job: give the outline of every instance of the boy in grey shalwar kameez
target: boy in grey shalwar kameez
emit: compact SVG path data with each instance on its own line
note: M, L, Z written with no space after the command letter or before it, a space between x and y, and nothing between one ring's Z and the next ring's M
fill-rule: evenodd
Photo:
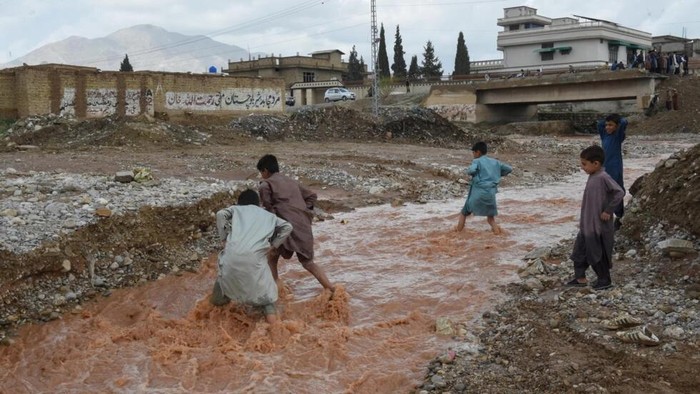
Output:
M268 254L282 244L292 232L291 224L260 207L258 195L254 190L246 190L238 197L238 204L218 211L216 215L218 232L225 245L218 258L218 274L210 301L214 305L220 306L226 304L232 300L239 303L262 307L268 323L273 323L277 320L274 304L278 298L278 290L268 264Z
M587 286L586 269L591 266L599 279L591 286L595 290L602 290L612 287L610 272L612 265L612 255L614 240L613 212L622 201L625 192L604 170L603 165L605 158L604 150L599 146L592 146L583 150L580 156L582 169L589 175L583 195L580 218L580 228L574 246L571 258L574 263L575 277L566 285L576 287L583 287Z

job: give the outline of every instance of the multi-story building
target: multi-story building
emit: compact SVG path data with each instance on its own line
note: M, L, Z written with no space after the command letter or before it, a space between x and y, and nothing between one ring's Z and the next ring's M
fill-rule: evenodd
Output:
M503 72L512 71L546 69L586 68L602 66L622 61L626 65L633 62L634 56L641 52L643 56L651 48L652 38L650 33L622 26L613 22L579 16L572 17L550 18L538 14L535 8L524 6L504 8L504 17L498 19L497 24L504 29L498 33L497 47L503 54Z
M330 87L342 86L343 75L347 73L349 63L343 61L342 56L344 52L335 49L314 52L307 56L300 55L284 57L280 56L260 57L246 61L242 60L237 62L229 61L228 68L222 72L235 76L275 77L284 79L287 87L295 98L296 102L303 105L322 101L325 90Z

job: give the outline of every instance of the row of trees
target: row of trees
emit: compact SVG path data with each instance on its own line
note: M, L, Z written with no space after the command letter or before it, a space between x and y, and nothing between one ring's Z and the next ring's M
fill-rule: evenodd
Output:
M419 67L417 54L412 56L410 64L407 68L404 58L405 53L399 25L396 28L393 52L394 51L393 64L389 66L385 37L385 31L382 23L380 31L379 44L377 59L377 69L380 79L387 79L392 78L392 71L394 80L410 80L439 78L443 74L442 63L436 55L431 41L429 40L424 47L423 58ZM463 33L459 32L453 76L466 75L470 74L470 63L469 56ZM347 81L363 81L365 65L363 57L359 58L354 45L349 58Z

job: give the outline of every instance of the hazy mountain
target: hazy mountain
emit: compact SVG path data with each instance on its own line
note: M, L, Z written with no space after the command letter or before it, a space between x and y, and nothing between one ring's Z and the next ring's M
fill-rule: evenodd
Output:
M221 43L202 35L190 36L174 33L152 25L138 25L115 32L105 37L92 39L82 37L72 36L61 41L45 45L25 55L5 64L0 65L0 68L19 66L23 64L36 65L44 63L57 63L95 67L104 70L118 70L125 54L128 54L130 62L135 71L148 70L156 71L205 72L211 66L216 66L219 70L223 67L227 67L229 59L235 61L248 58L249 54L246 50L237 46Z

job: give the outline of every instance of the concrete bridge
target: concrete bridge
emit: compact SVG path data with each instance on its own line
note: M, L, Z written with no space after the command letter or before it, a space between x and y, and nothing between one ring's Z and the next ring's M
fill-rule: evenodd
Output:
M641 112L647 107L656 88L657 82L666 77L637 70L629 70L612 72L602 70L597 72L564 74L552 76L516 78L504 80L493 80L463 85L433 86L424 104L451 120L459 120L473 122L530 121L536 116L538 104L569 102L636 100L636 109Z

